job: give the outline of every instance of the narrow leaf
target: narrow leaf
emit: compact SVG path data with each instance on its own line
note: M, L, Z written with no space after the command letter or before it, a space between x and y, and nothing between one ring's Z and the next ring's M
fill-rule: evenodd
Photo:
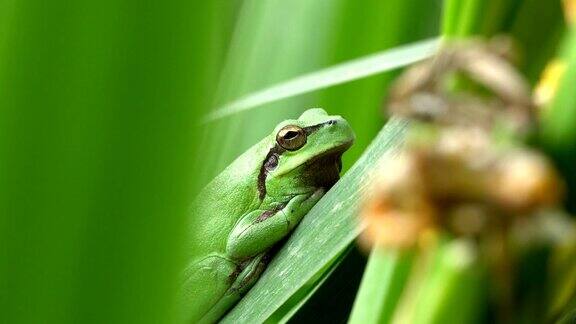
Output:
M217 109L206 117L203 121L208 122L223 118L242 111L247 110L268 103L344 83L392 70L423 60L433 55L439 45L439 40L435 38L414 43L346 62L318 71L307 74L250 94Z

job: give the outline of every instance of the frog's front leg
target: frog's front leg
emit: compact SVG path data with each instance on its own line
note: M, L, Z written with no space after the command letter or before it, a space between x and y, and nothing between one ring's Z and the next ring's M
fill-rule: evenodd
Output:
M267 250L287 235L300 221L324 194L324 189L319 189L311 194L307 194L297 195L280 208L276 210L260 210L252 212L241 218L234 228L228 239L226 251L229 257L242 260L254 256Z

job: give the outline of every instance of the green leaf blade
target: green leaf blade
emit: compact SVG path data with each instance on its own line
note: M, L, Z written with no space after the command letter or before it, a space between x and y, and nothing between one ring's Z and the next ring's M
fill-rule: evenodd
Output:
M431 57L439 47L439 40L435 38L418 42L367 56L294 78L285 82L280 83L250 94L215 110L205 118L205 122L214 121L265 104L318 90L400 68L425 59Z

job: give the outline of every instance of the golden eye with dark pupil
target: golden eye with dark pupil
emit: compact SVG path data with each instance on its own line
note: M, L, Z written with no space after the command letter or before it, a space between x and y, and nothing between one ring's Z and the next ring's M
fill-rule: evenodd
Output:
M287 150L292 151L296 150L300 148L306 144L307 138L305 131L301 128L297 126L293 125L288 125L280 129L276 137L277 143L283 148Z

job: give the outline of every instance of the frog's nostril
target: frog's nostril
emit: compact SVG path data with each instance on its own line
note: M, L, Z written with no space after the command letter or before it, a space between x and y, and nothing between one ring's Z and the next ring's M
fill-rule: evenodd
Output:
M335 120L331 120L326 123L329 125L334 125L338 122Z

